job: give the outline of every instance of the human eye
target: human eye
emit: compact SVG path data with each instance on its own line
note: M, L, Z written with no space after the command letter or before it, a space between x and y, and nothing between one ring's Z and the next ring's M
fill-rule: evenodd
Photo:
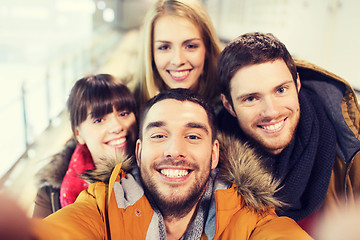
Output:
M289 89L288 88L287 86L283 86L279 87L276 91L277 93L282 94L287 93L285 92Z
M197 140L201 139L201 137L197 135L193 134L191 134L185 137L190 140Z
M200 46L198 44L194 43L190 43L186 45L186 48L189 49L196 49Z
M255 101L256 99L256 97L254 96L250 96L246 97L242 100L245 102L246 102L250 103Z
M95 124L101 123L103 120L103 118L93 118L92 122Z
M158 46L157 49L161 51L164 51L170 49L170 45L168 44L162 44Z
M158 139L164 138L164 135L158 134L154 135L152 135L151 138Z
M128 111L121 111L119 114L120 117L125 117L129 115L131 113Z
M154 134L150 134L150 138L152 141L159 142L165 140L167 136L165 135L167 134L161 133L152 133Z
M250 106L248 107L252 106L257 103L257 101L260 99L259 96L255 95L250 94L252 95L246 95L240 98L239 99L239 104L242 106Z

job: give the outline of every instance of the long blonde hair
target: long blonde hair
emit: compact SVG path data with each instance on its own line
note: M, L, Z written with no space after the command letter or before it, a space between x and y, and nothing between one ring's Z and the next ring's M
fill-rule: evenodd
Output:
M198 93L212 104L218 94L216 79L216 70L218 57L220 53L220 44L209 16L204 6L197 0L159 0L150 8L145 17L141 36L142 42L140 47L138 63L138 69L135 73L135 78L138 84L137 88L139 100L141 105L161 91L168 88L160 76L156 68L153 58L153 31L156 21L159 17L167 14L186 18L190 20L194 25L199 27L201 36L206 48L205 62L203 72L199 79L198 87Z

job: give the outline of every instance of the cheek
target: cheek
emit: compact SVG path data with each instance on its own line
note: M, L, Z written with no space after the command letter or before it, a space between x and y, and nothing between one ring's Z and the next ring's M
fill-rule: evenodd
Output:
M293 99L292 105L294 110L294 111L298 112L300 109L299 103L297 98Z
M86 140L86 144L89 146L97 147L97 146L101 145L102 141L101 137L98 135L91 135L91 137L88 137Z
M134 131L134 129L136 126L136 121L135 116L131 116L133 117L127 119L125 123L124 121L125 129L128 131Z
M164 54L156 54L155 52L154 57L154 61L157 69L160 70L166 67L168 61L169 61L167 56Z
M256 110L257 109L249 108L240 108L236 109L236 113L238 121L241 127L242 126L247 126L251 124L251 123L256 121L258 115L259 115Z
M164 154L164 150L165 146L162 144L155 143L155 144L149 141L143 144L142 152L142 155L146 158L146 162L150 162L148 164L162 158L162 157Z
M138 136L138 132L139 132L137 124L135 117L134 116L134 120L132 122L130 130L131 128L131 135L132 133L135 137Z
M81 128L78 133L79 139L77 140L81 139L80 145L81 144L89 144L90 140L93 140L91 139L96 138L96 136L91 137L89 138L91 131L87 130L88 129Z
M191 60L194 66L196 66L202 69L204 67L205 59L205 51L203 51L196 54L197 55L192 56Z
M140 159L138 159L138 166L142 168L143 169L148 169L149 167L149 158L151 158L150 152L147 151L147 148L142 148L140 152L138 152L138 157L139 155Z

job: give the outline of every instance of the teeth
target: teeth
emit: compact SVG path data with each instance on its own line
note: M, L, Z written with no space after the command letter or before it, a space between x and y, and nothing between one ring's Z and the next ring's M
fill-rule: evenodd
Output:
M274 130L278 129L282 126L284 122L283 121L278 123L277 124L265 126L262 126L263 129L270 130Z
M168 177L172 178L176 178L186 176L188 174L188 170L169 169L161 169L161 174L162 174Z
M119 145L125 142L126 140L126 138L123 138L115 140L109 142L108 145L114 146L115 145Z
M179 78L181 77L185 77L189 72L189 70L185 71L170 71L170 74L175 77Z

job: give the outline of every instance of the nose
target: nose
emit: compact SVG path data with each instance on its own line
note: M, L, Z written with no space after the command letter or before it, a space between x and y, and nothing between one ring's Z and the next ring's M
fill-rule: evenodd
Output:
M279 108L278 104L274 98L272 97L266 97L268 98L264 98L263 103L263 109L262 113L263 117L272 118L276 118L279 114Z
M118 117L117 118L116 114L112 113L110 118L109 116L108 119L108 132L112 134L118 134L124 130L124 127L122 123Z
M185 60L185 56L182 49L180 48L175 48L173 51L172 56L171 63L176 66L180 66L184 64Z
M165 146L164 154L166 158L170 158L177 159L185 158L186 154L185 153L186 149L185 144L185 140L180 137L177 138L175 137L168 139L168 143L166 147Z

